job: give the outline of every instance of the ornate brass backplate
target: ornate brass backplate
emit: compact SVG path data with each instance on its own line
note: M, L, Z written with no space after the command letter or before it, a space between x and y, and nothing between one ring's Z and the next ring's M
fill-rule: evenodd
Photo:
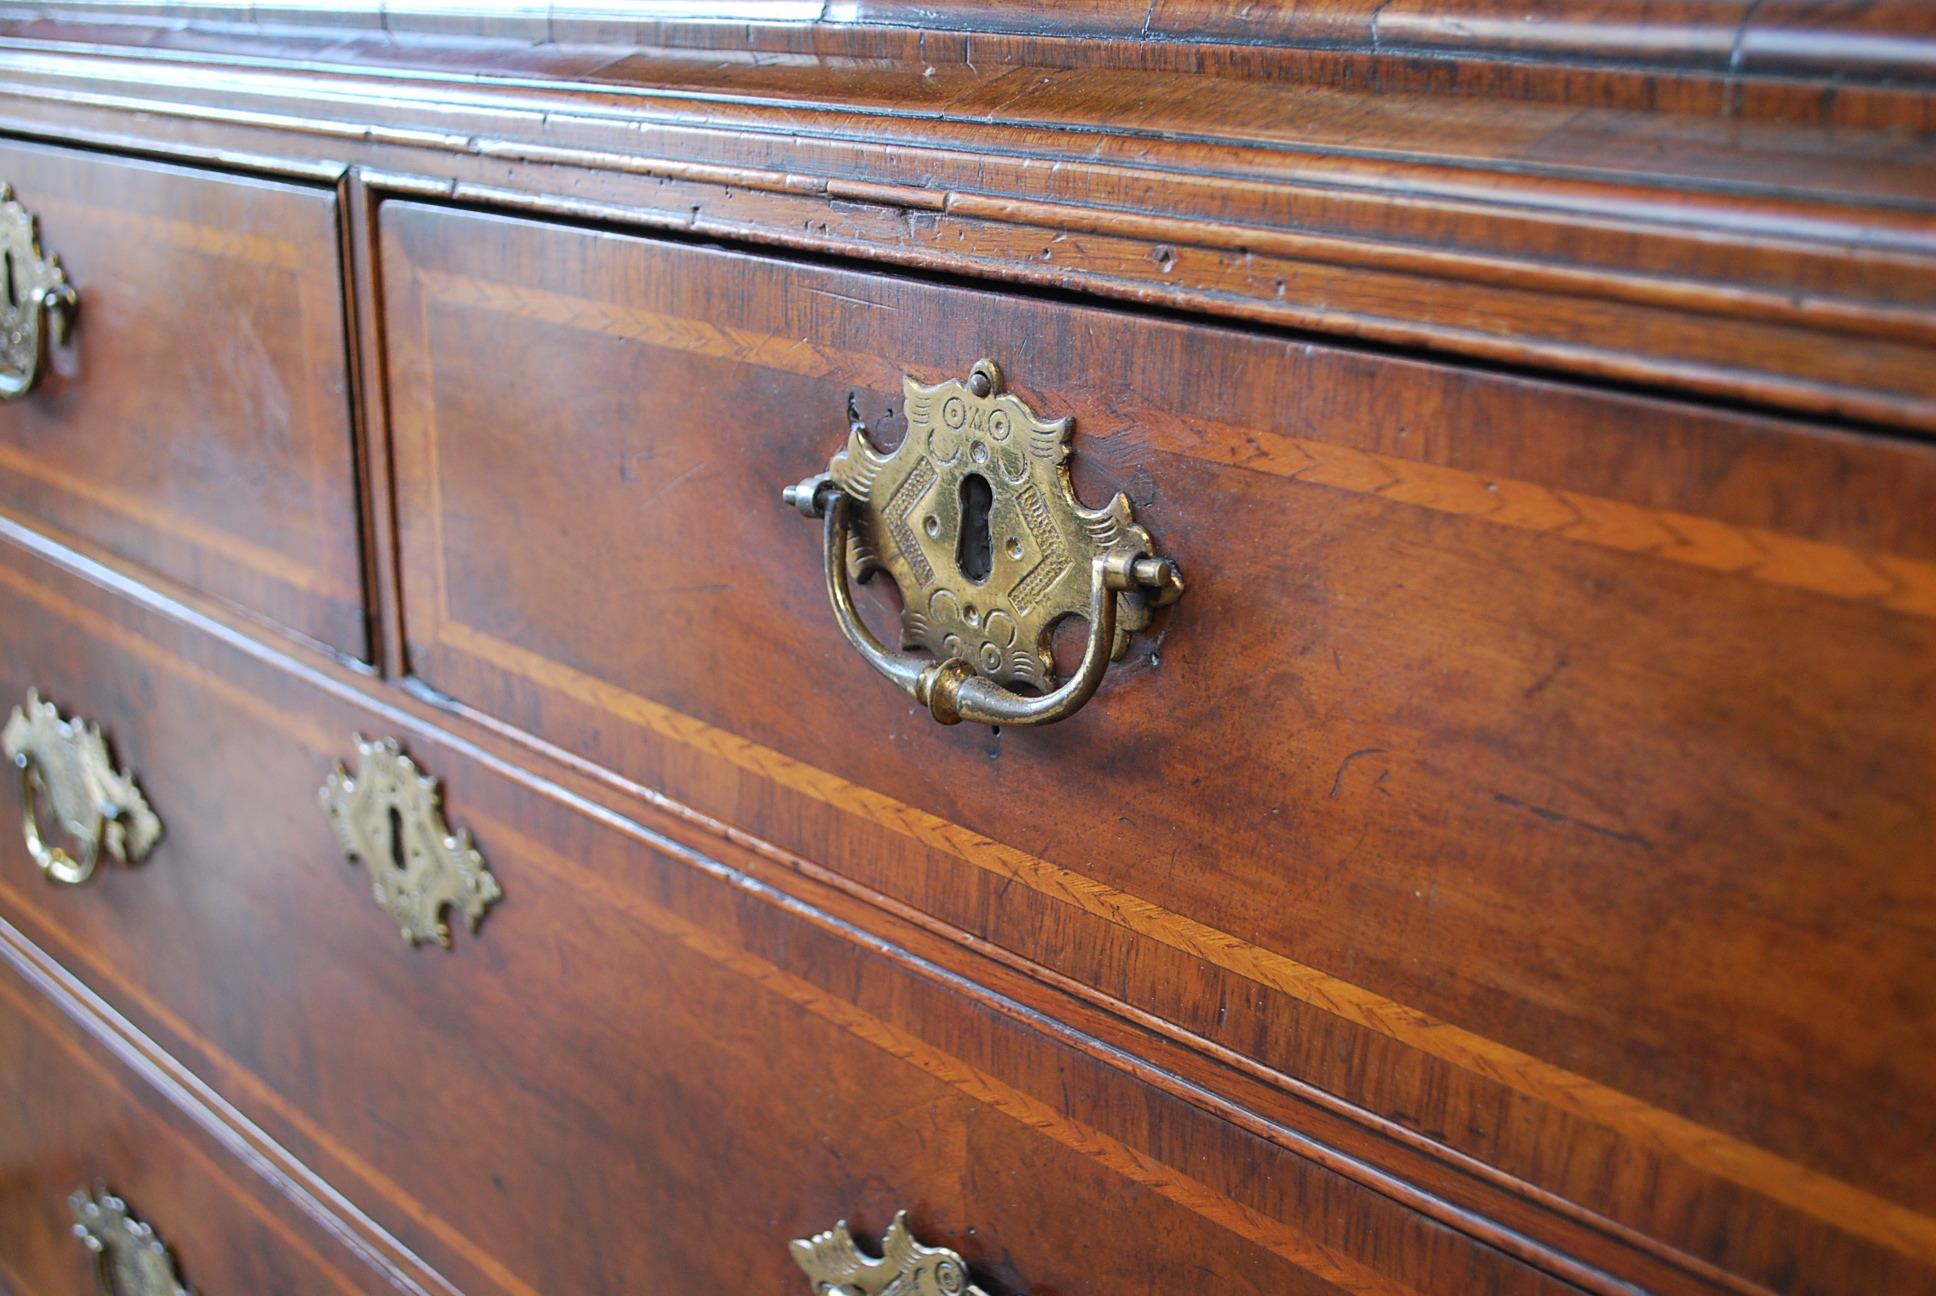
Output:
M868 1257L860 1251L843 1220L832 1230L790 1243L791 1254L812 1283L815 1296L987 1296L969 1281L966 1263L954 1250L923 1246L913 1239L904 1211L897 1214L883 1237L881 1258Z
M71 318L77 306L77 296L57 258L43 253L38 240L37 218L14 198L10 184L0 183L0 270L6 277L0 293L0 385L0 399L13 399L30 392L45 365L48 337L64 343Z
M825 473L787 490L788 501L807 514L828 517L828 580L838 622L865 658L947 722L970 718L993 724L1041 724L1064 718L1082 705L1155 608L1179 598L1183 583L1174 563L1156 556L1151 539L1120 492L1099 510L1086 507L1075 497L1068 464L1074 419L1044 420L1005 387L998 366L982 359L967 378L929 386L904 377L907 435L893 452L877 451L858 422ZM901 590L901 647L927 651L932 662L898 657L882 648L854 613L846 584L849 566L858 581L884 570ZM1058 679L1049 647L1055 624L1072 615L1088 619L1091 643L1080 667L1069 679Z
M65 721L53 704L42 700L36 690L30 690L25 705L14 708L0 736L0 748L23 772L23 830L31 856L49 878L75 885L92 876L102 848L115 858L131 864L144 858L161 836L162 826L128 772L115 769L99 726L78 717ZM62 827L77 843L75 853L47 844L39 818L42 804L51 809Z
M188 1289L180 1282L172 1255L150 1226L131 1217L125 1203L100 1186L93 1192L78 1190L68 1199L75 1218L74 1233L94 1255L97 1286L101 1296L189 1296Z
M397 922L404 938L413 945L431 939L448 948L452 940L442 912L451 906L463 913L471 931L475 931L489 906L503 895L466 829L453 833L444 821L436 779L420 772L395 739L368 740L356 735L360 766L353 777L338 763L318 793L319 804L328 815L346 855L361 860L370 875L374 899Z

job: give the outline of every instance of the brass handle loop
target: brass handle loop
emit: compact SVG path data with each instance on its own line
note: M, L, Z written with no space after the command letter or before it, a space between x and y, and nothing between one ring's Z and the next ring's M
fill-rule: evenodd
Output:
M11 186L0 182L0 258L5 259L6 281L0 295L0 401L23 397L33 389L47 365L48 339L64 344L79 299L58 258L44 253L38 240L37 218L13 197Z
M78 843L78 855L70 855L66 849L47 844L39 820L40 801L48 795L46 784L31 756L24 754L15 760L22 772L23 796L23 834L29 854L41 871L54 880L69 885L78 885L87 881L93 874L98 861L106 819L99 820L92 826L72 821L62 824Z
M928 387L905 378L908 434L891 454L875 450L858 422L827 471L785 489L783 498L799 512L823 520L826 589L840 630L865 661L946 725L966 720L993 726L1036 726L1067 719L1096 693L1111 661L1124 655L1130 635L1148 624L1152 610L1180 598L1184 584L1174 562L1159 556L1120 493L1104 509L1087 509L1075 499L1066 464L1073 420L1044 421L1002 386L999 368L984 359L967 379ZM928 649L926 658L892 650L871 631L858 612L849 583L850 567L862 577L886 570L902 590L902 647ZM1089 633L1079 665L1066 678L1057 679L1047 643L1054 625L1070 614L1084 617Z
M957 656L938 661L890 651L861 619L847 580L851 500L823 477L800 484L817 502L824 517L826 588L840 629L866 662L922 705L943 725L966 720L994 726L1032 726L1053 723L1074 714L1095 694L1110 663L1117 627L1117 593L1141 589L1159 590L1176 579L1174 564L1123 548L1092 559L1092 597L1085 613L1089 631L1078 669L1048 693L1033 696L1017 693L979 674L972 662Z
M130 774L114 766L99 726L81 718L63 719L56 708L31 689L24 705L15 707L0 734L0 749L21 770L23 798L22 831L30 856L47 877L70 886L86 882L94 873L102 851L130 864L144 859L161 835L162 827ZM62 828L78 843L75 854L49 843L41 822L43 808L50 809Z

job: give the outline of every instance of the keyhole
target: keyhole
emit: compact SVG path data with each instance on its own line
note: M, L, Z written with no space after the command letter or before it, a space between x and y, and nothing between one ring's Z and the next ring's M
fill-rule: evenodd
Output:
M992 491L986 477L972 472L963 479L960 490L961 520L958 538L957 561L961 571L969 580L978 584L986 580L992 569L993 546L990 519Z
M5 286L7 299L10 306L18 310L20 304L16 282L14 257L12 251L5 251L4 256Z
M390 847L391 861L395 869L400 872L407 871L407 865L402 825L400 813L395 807L391 807L388 812L390 827Z

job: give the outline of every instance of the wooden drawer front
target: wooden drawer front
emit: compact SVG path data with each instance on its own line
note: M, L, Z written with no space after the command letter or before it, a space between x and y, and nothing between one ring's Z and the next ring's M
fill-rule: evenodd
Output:
M102 1041L29 983L16 936L0 932L0 1155L0 1288L13 1296L96 1296L92 1256L75 1237L71 1194L104 1186L169 1249L180 1277L199 1296L337 1296L344 1293L394 1293L396 1288L349 1253L129 1068Z
M35 876L11 830L0 837L0 909L463 1291L572 1294L740 1291L809 1295L786 1244L847 1218L871 1242L903 1206L922 1241L960 1249L991 1296L1049 1293L1545 1292L1563 1285L1395 1201L1393 1185L1330 1171L1189 1101L1176 1078L1143 1080L1081 1030L1040 1023L1002 991L925 962L964 956L914 928L863 936L849 920L888 921L836 893L799 898L606 812L594 820L564 792L274 665L259 644L243 650L76 581L31 572L0 566L0 615L31 627L0 669L9 694L32 672L49 696L87 700L169 826L153 857L79 888L50 887ZM366 870L343 862L315 792L357 732L394 735L442 785L450 824L471 831L505 894L475 934L458 927L451 950L407 945L372 900Z
M438 691L918 908L1730 1271L1782 1288L1812 1247L1936 1265L1936 941L1929 926L1936 830L1936 448L1127 314L493 216L390 203L380 217L408 643L413 671ZM818 529L780 504L779 488L826 464L854 410L891 440L903 427L901 378L962 378L987 355L1044 416L1074 415L1077 493L1093 504L1122 489L1191 586L1075 719L1035 732L939 727L850 653L825 606Z
M0 507L78 541L112 551L344 653L366 656L356 481L350 423L336 200L328 189L7 142L0 145L0 176L39 219L42 246L60 259L80 298L69 347L54 354L54 370L27 396L0 406Z

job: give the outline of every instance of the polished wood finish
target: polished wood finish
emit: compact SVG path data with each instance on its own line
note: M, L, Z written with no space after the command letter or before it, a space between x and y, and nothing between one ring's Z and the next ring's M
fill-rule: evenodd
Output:
M1143 1070L1081 1029L1079 1004L1039 1018L1000 989L930 965L919 929L860 932L846 918L852 902L776 887L628 819L588 817L561 788L499 768L447 735L304 682L284 663L222 645L172 618L18 560L0 575L0 617L30 627L21 646L59 696L105 697L100 719L145 769L174 826L166 853L89 891L43 886L16 842L1 848L0 900L26 933L92 981L145 1030L205 1068L222 1093L465 1290L631 1292L659 1288L783 1291L799 1280L783 1244L844 1216L875 1233L905 1204L919 1232L949 1237L998 1290L1167 1292L1202 1281L1235 1293L1401 1290L1443 1281L1460 1290L1559 1292L1560 1283L1376 1190L1204 1111L1159 1065ZM344 864L313 792L354 731L392 733L445 784L447 812L490 856L507 894L476 935L457 935L452 952L411 948L369 900L360 870ZM152 703L116 705L114 683L138 675L154 683ZM196 736L211 729L238 739L208 752ZM60 662L47 649L64 640L87 645Z
M339 653L362 658L367 645L346 375L337 205L331 190L32 145L0 144L0 174L40 218L43 244L60 258L81 298L69 347L55 349L53 370L27 398L0 407L0 505L83 543L136 558L164 577L205 590Z
M1929 904L1932 765L1936 450L1093 310L393 203L381 222L409 662L429 687L724 820L763 822L769 840L1231 1049L1723 1265L1776 1211L1869 1248L1928 1244L1893 1201L1928 1209L1936 1145L1926 933L1884 919ZM1040 734L941 729L852 657L825 612L816 531L770 497L843 440L848 408L898 438L901 366L929 383L966 370L991 355L1039 411L1075 414L1079 489L1094 501L1123 488L1193 587L1077 718ZM1437 1096L1450 1090L1515 1113L1475 1125ZM1622 1191L1629 1174L1675 1186L1648 1203ZM504 526L504 483L541 525ZM1688 1199L1730 1221L1719 1240ZM723 688L721 663L757 664Z
M584 22L532 11L482 24L399 6L272 41L246 42L247 66L224 63L239 39L229 26L103 24L103 5L36 6L83 22L1 21L0 127L134 144L128 114L142 113L174 148L312 166L354 160L406 189L490 204L531 206L1094 292L1502 363L1531 364L1936 431L1936 380L1931 380L1930 97L1901 76L1659 65L1649 51L1685 36L1666 10L1646 24L1619 5L1598 20L1514 28L1560 34L1546 61L1479 40L1469 58L1303 46L1309 15L1358 7L1287 5L1287 47L1165 39L943 31L900 25ZM1815 48L1887 50L1926 72L1930 52L1903 14L1901 36L1824 23ZM1416 26L1441 45L1462 28L1455 8ZM1568 44L1597 42L1606 67L1583 72Z
M344 1249L322 1224L257 1174L194 1119L214 1114L168 1094L130 1065L124 1041L98 1025L99 1008L76 983L34 957L13 928L0 922L0 1058L0 1212L0 1288L19 1296L91 1296L96 1290L92 1257L74 1235L70 1194L104 1184L155 1230L177 1261L181 1278L196 1292L280 1293L289 1296L373 1296L398 1290Z
M959 1250L991 1296L1105 1291L1936 1293L1936 674L1936 41L1917 3L1344 0L707 6L366 4L315 8L54 1L0 7L0 160L83 293L70 367L0 424L47 429L17 473L60 473L65 493L0 487L0 687L97 717L170 830L152 858L73 890L41 885L11 832L0 832L0 1009L44 998L262 1185L348 1249L329 1269L411 1292L803 1291L784 1244L849 1217L869 1247L901 1206L922 1240ZM779 502L863 418L885 444L902 434L901 378L959 378L984 355L1044 415L1076 418L1076 490L1091 503L1120 488L1190 583L1076 718L1037 732L939 728L848 652L824 603L818 530ZM449 951L407 948L331 835L314 793L358 733L399 736L487 857L505 898ZM192 334L135 336L115 302L167 296L174 245L133 236L158 217L171 238L303 249L280 277L224 259L178 290ZM241 381L183 380L250 335L307 414L267 436ZM131 482L197 522L194 541L123 514ZM0 1093L36 1094L58 1080L0 1055ZM259 548L291 564L287 588L239 572Z

